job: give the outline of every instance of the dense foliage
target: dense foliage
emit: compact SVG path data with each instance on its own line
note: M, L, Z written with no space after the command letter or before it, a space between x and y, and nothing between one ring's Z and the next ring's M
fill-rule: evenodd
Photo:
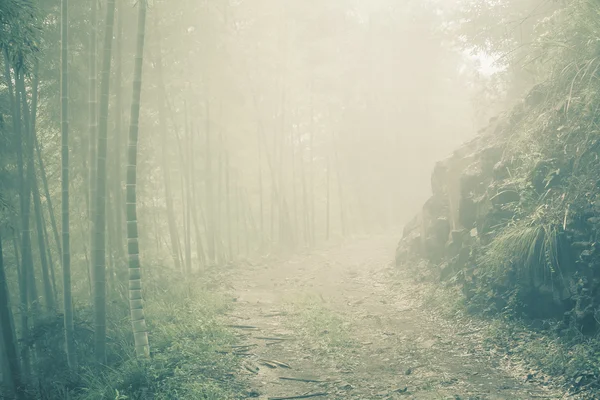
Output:
M530 43L520 60L511 61L513 69L527 66L532 78L527 95L513 107L492 121L475 140L458 149L453 156L438 164L432 179L434 195L426 204L421 215L421 223L407 229L397 252L397 262L404 262L416 255L425 257L438 267L443 280L462 287L467 307L472 311L492 316L525 321L528 325L546 332L546 340L557 340L547 350L559 358L544 357L540 360L530 360L555 375L567 374L576 389L596 387L598 375L598 344L595 338L599 331L600 280L597 236L600 208L597 113L599 78L598 46L600 6L595 2L582 0L562 3L535 23ZM525 354L534 354L533 345L523 344Z

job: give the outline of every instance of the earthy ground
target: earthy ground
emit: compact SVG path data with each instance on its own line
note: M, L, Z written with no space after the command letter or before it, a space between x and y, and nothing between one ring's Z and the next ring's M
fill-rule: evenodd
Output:
M247 398L272 399L314 398L324 399L560 399L565 397L538 380L531 379L505 356L484 348L481 343L481 323L464 319L450 320L440 315L423 297L424 285L402 276L391 264L397 238L376 237L357 240L307 255L300 255L284 262L270 262L237 270L232 283L236 303L226 322L236 329L242 339L240 346L225 350L240 354L244 361L241 373L253 389L247 393Z

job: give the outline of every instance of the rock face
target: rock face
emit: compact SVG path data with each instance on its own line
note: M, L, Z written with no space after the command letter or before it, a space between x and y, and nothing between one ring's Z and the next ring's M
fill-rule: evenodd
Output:
M486 187L494 180L494 168L501 158L503 150L501 145L482 146L484 141L490 142L490 135L483 135L467 143L456 151L447 159L436 164L431 178L432 196L424 205L421 212L404 228L403 237L397 248L396 259L398 264L415 257L424 258L432 262L441 262L447 255L457 256L466 237L470 235L471 229L482 225L482 214L488 215ZM486 132L496 128L493 124ZM500 201L506 201L501 195Z
M498 312L510 309L533 318L555 318L585 333L598 332L600 301L600 252L594 241L600 228L600 193L596 202L579 209L558 206L568 190L574 162L566 157L548 158L535 163L516 159L507 152L511 127L524 117L513 113L510 118L495 120L473 140L465 144L446 159L436 164L431 179L432 196L404 230L396 252L396 265L424 260L439 271L439 279L462 285L467 300L486 312ZM526 103L520 109L523 114L527 111Z

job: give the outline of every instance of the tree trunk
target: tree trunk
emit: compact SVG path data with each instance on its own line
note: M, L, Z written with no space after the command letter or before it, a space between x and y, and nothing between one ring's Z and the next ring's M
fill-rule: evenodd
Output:
M69 145L68 138L69 134L68 115L68 18L68 0L61 0L61 161L61 181L62 203L61 209L62 221L62 252L64 317L66 348L67 358L69 367L73 372L77 367L77 361L75 349L71 284L70 245L69 196Z
M58 303L58 299L57 295L56 282L54 263L48 234L46 221L43 217L42 220L43 232L45 241L45 245L47 252L47 257L49 266L51 283L52 285L52 291L55 307Z
M331 168L329 158L328 156L327 160L327 164L326 189L326 234L325 238L328 242L330 238L330 182Z
M36 128L37 112L37 103L39 80L38 70L39 70L38 62L36 59L34 67L32 90L30 133L29 138L32 142L28 145L30 156L29 160L31 171L30 175L32 192L34 203L34 211L36 226L39 253L41 265L43 287L44 289L44 303L48 311L55 310L55 304L49 270L51 268L48 263L46 247L46 241L44 229L43 211L42 209L39 188L35 172L34 149L37 138ZM24 101L24 108L28 104Z
M171 252L174 263L177 270L181 271L180 255L181 251L174 210L173 199L169 169L168 142L168 133L167 129L165 108L166 94L162 68L162 50L160 41L161 37L158 28L157 18L155 17L154 22L157 41L157 57L156 68L159 85L159 95L160 99L158 103L159 119L159 124L161 135L162 168L165 196L167 218L171 247Z
M97 36L97 0L90 0L91 11L90 22L90 34L88 68L89 68L89 91L88 95L89 121L89 144L88 197L88 219L90 230L89 245L90 251L90 255L88 267L88 274L92 279L95 266L95 250L96 236L94 223L94 219L96 215L97 187L97 148L98 118L97 114L98 110L97 97ZM93 296L93 291L90 289L90 296ZM90 280L90 287L94 284Z
M120 2L118 3L117 26L117 33L115 63L115 80L114 84L115 98L115 117L114 148L115 154L113 187L114 193L114 212L116 229L115 230L116 235L114 243L117 251L116 255L117 259L116 266L121 270L122 263L124 262L123 231L123 213L124 209L123 205L122 173L121 168L123 159L122 140L122 54L123 31L124 3Z
M24 114L21 119L21 99L26 102L24 90L24 84L22 84L22 72L16 69L15 74L16 91L15 89L15 125L23 139L18 147L17 153L19 174L21 178L21 277L20 282L21 324L21 334L23 343L22 354L25 377L29 376L30 361L29 352L29 348L27 336L29 332L29 323L28 319L30 298L36 302L37 292L34 288L34 280L32 276L33 268L33 262L31 244L30 218L31 200L31 169L30 156L29 152L30 134L28 119ZM23 121L24 125L21 130L21 121ZM27 112L24 107L23 112Z
M193 141L192 143L193 133L191 128L190 131L189 160L189 178L188 183L190 192L189 197L191 218L194 226L196 241L196 248L199 265L206 265L206 257L202 240L202 236L200 232L200 227L198 221L197 208L201 207L196 200L196 181L194 178L194 169L195 171L193 152Z
M264 237L265 232L264 225L264 202L262 168L263 170L262 163L261 138L261 135L259 131L261 128L259 124L257 127L257 138L258 160L258 173L259 195L259 219L261 238L261 244Z
M56 221L52 200L50 195L46 172L41 153L39 142L36 135L34 144L37 158L38 162L38 166L44 190L44 194L46 201L49 216L54 239L58 254L60 259L62 260L62 250L58 228Z
M314 167L314 129L313 102L312 91L311 94L310 116L309 151L309 184L310 212L310 241L312 247L316 244L316 216L315 193L314 174L315 176Z
M183 174L185 178L185 225L187 230L185 239L186 247L186 276L189 276L192 269L191 243L192 203L192 187L191 183L192 177L192 147L193 147L191 130L188 125L185 132L187 141L185 146L186 154L182 159Z
M215 222L213 200L213 188L212 165L211 127L210 120L210 110L209 99L207 99L206 104L206 163L205 167L206 181L206 193L207 215L207 219L208 233L207 231L208 252L209 262L214 265L216 259L215 226L214 228Z
M12 327L11 314L8 288L3 261L2 240L0 236L0 326L4 351L8 367L11 388L18 399L24 399L24 393L22 389L21 373L21 369L16 345L16 341Z
M226 215L227 233L228 249L228 253L229 261L233 261L233 254L232 231L231 233L232 224L230 190L230 172L229 157L227 153L225 153L225 189Z
M145 358L149 357L149 343L143 305L141 271L141 266L139 254L138 233L136 202L136 175L140 104L144 45L147 0L138 0L139 9L133 86L129 137L128 152L127 179L127 228L129 267L129 291L130 309L135 349L137 356Z
M51 311L55 309L54 299L50 277L46 248L46 244L43 227L43 219L39 188L35 179L32 183L33 189L33 194L35 218L35 223L37 232L38 246L41 265L44 293L44 303L48 311Z
M115 0L108 0L107 5L107 12L105 29L101 78L99 124L97 149L96 212L94 217L93 232L95 237L92 260L93 270L94 323L95 343L95 353L97 362L105 364L106 358L106 199L107 177L107 139L111 57L115 9Z

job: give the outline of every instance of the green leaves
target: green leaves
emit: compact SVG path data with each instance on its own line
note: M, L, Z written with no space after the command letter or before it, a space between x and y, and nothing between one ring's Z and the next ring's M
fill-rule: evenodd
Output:
M20 71L27 71L31 68L30 60L39 52L41 32L38 11L31 0L2 0L0 3L0 49L7 52L12 67Z

